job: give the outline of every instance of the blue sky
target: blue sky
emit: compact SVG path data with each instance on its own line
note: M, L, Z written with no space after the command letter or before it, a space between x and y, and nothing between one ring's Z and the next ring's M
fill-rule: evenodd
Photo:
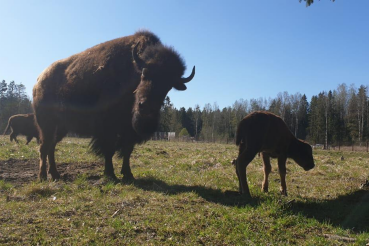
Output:
M103 0L23 1L0 0L0 80L21 82L26 86L29 97L39 74L53 62L84 50L105 41L132 34L136 31L143 28L151 30L159 36L164 44L173 46L184 58L188 69L185 76L190 74L192 66L196 64L196 77L188 84L188 88L185 92L171 91L169 95L175 107L193 107L196 103L202 107L207 103L217 102L220 108L231 106L235 100L243 99L276 97L279 92L286 91L291 94L299 93L307 95L308 99L320 92L336 89L338 84L369 85L369 0L337 0L333 2L326 0L317 1L308 8L297 0L264 1L260 0L225 1L197 0L180 1L174 0L131 0L123 1Z

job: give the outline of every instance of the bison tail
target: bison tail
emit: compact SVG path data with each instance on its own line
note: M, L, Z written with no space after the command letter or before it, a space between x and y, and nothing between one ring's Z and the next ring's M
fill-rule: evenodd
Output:
M237 129L236 136L236 144L238 147L241 143L243 139L243 133L242 129L244 129L240 126L242 125L240 123Z
M4 135L6 135L6 133L8 130L10 126L10 122L8 122L7 126L3 134Z

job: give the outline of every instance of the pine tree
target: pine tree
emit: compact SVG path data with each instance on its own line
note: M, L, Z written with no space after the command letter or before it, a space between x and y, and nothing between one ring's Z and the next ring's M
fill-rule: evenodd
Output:
M172 131L171 127L171 123L173 115L172 116L173 112L172 107L173 106L170 100L169 96L167 96L164 101L164 103L161 109L161 114L160 118L159 127L158 131L165 132L167 132Z
M303 94L299 103L300 104L298 108L297 118L298 118L297 132L296 137L300 139L306 139L307 133L308 122L309 104L306 96L304 93L304 96Z

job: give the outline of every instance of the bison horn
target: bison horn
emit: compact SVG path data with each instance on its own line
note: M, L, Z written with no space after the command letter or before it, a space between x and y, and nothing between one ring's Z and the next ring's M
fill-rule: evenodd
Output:
M136 64L137 68L141 71L145 65L145 62L138 56L137 52L137 48L140 42L137 42L137 43L134 47L132 51L132 55L133 59Z
M186 78L182 78L181 81L182 83L186 83L191 81L195 75L195 65L192 70L192 72L190 76Z

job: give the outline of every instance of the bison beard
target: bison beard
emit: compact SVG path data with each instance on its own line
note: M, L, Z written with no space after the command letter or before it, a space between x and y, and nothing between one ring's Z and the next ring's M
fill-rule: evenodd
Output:
M179 54L169 47L162 45L158 37L148 31L140 31L133 35L109 41L98 45L65 59L55 62L41 73L33 90L33 106L41 138L40 153L40 165L39 180L47 179L46 160L50 161L48 171L54 180L60 178L56 167L54 155L56 144L64 138L69 131L86 136L92 136L90 147L97 154L105 158L105 175L116 180L113 167L112 158L116 150L123 159L122 172L125 179L132 179L133 177L130 167L130 157L135 145L147 141L158 126L160 108L168 92L173 88L180 90L186 90L184 83L188 82L194 77L195 67L188 78L182 78L185 69L185 65Z
M142 138L146 139L150 137L154 133L158 126L159 120L159 114L148 117L144 117L140 115L137 113L136 112L133 116L132 123L134 129Z

